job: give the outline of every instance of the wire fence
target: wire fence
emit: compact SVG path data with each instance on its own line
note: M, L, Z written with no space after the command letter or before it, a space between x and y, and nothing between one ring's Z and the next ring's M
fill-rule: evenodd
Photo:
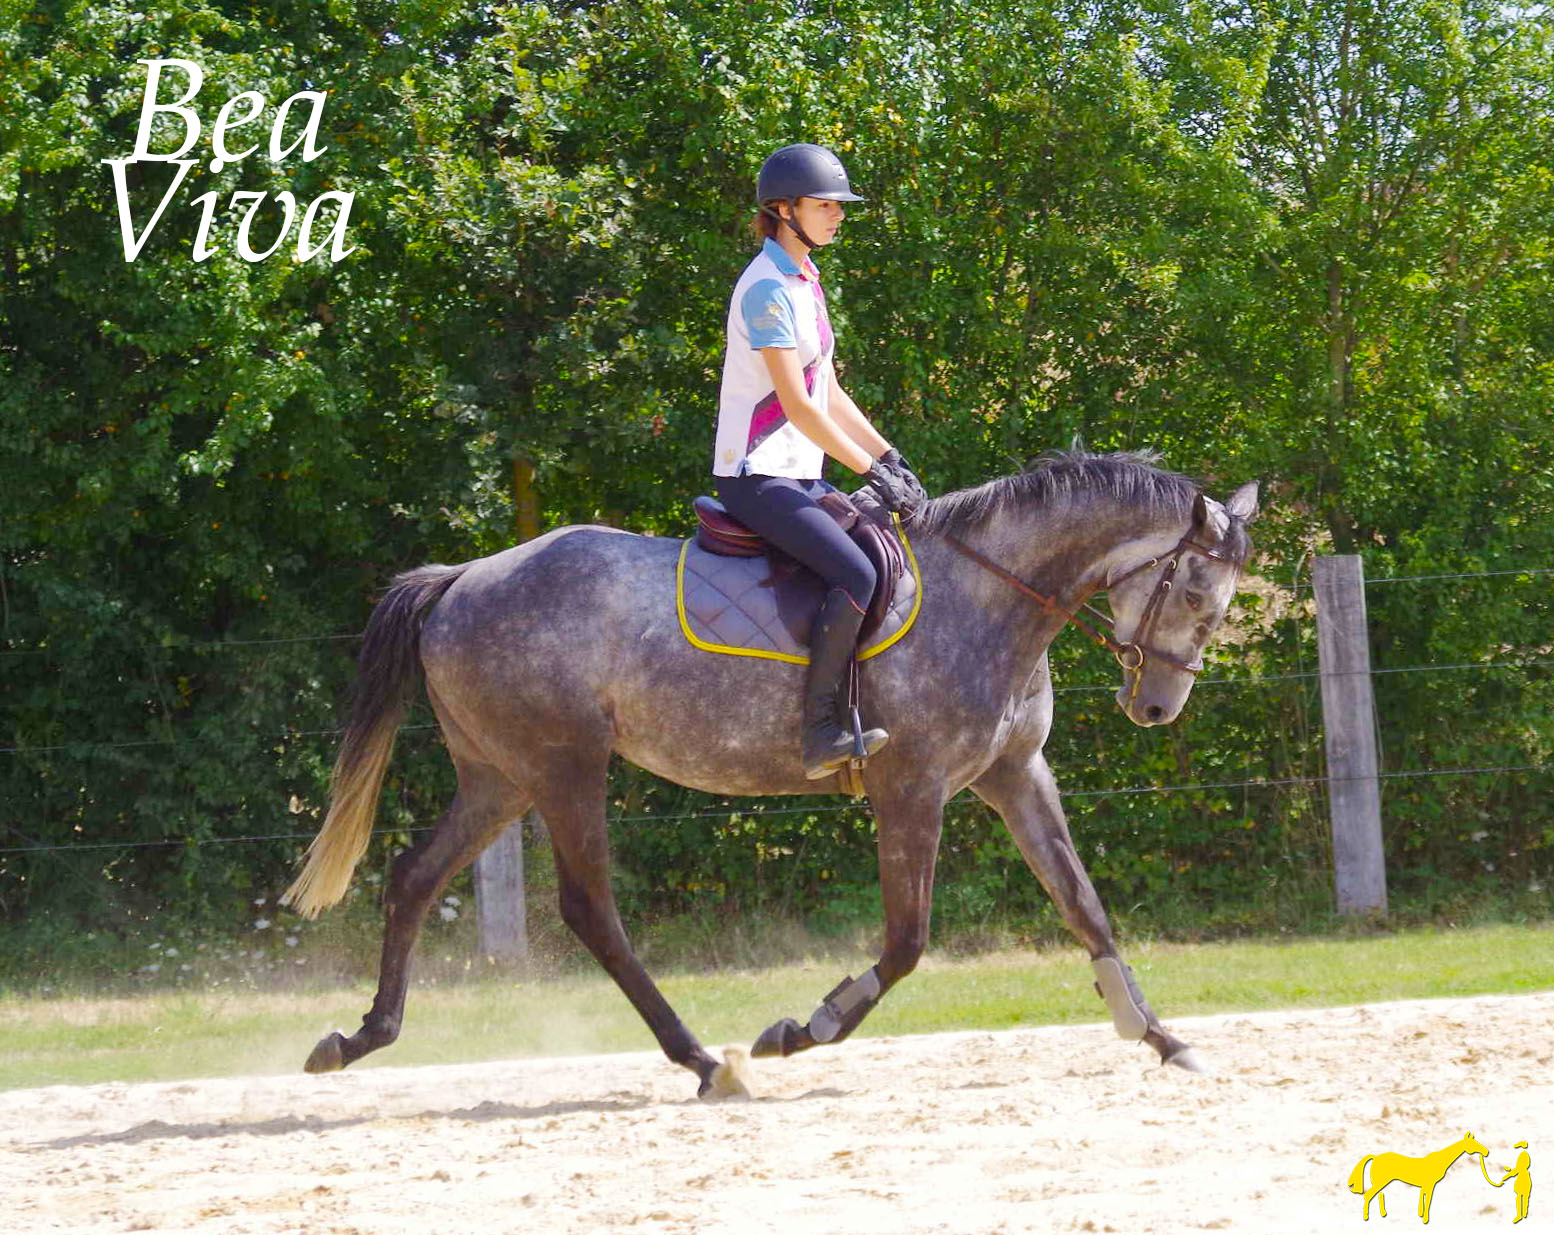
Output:
M147 840L40 843L0 846L0 855L75 854L282 842L311 841L315 832L273 831L214 837L171 837ZM1297 775L1062 790L1065 800L1332 785L1335 779L1328 775ZM791 807L741 806L731 804L687 813L614 815L612 825L681 823L701 819L725 819L738 812L766 817L839 815L867 809L856 803ZM212 740L197 735L107 742L92 741L0 746L0 755L28 756L196 746ZM1554 666L1554 658L1534 657L1522 659L1372 667L1372 677L1522 670ZM1406 781L1424 778L1476 777L1548 772L1553 764L1526 762L1481 766L1386 770L1377 774L1381 781ZM361 633L171 643L163 646L170 651L203 651L359 640ZM1554 568L1530 567L1499 570L1377 577L1364 580L1367 587L1399 583L1429 583L1511 577L1527 579L1554 575ZM1246 689L1318 680L1324 675L1315 669L1279 673L1199 678L1198 687ZM344 730L335 727L287 731L257 740L273 745L307 739L338 738ZM1113 683L1054 686L1055 694L1113 693L1117 686ZM432 826L375 828L374 836L414 834L430 830ZM0 657L48 656L50 648L2 651ZM438 724L403 725L402 732L438 731ZM1310 591L1311 583L1276 584L1286 591ZM946 805L975 801L963 793ZM5 829L30 841L16 826L7 824Z
M58 753L78 754L96 750L116 750L155 747L198 745L208 740L200 737L168 737L109 742L90 741L58 743L36 746L20 745L0 746L0 754L31 755ZM1371 676L1443 672L1506 670L1554 666L1554 659L1530 659L1526 660L1371 668ZM1199 678L1194 689L1209 686L1254 687L1301 680L1315 681L1325 675L1317 671L1294 672L1243 677ZM344 729L334 727L325 729L290 730L256 739L273 743L288 742L301 738L343 736ZM1115 684L1096 683L1053 687L1054 694L1077 693L1110 693L1116 690ZM408 725L402 727L402 732L438 729L436 724Z
M365 632L359 631L352 633L330 633L309 635L201 641L191 640L177 640L159 645L166 650L191 651L223 650L247 647L360 640ZM1364 581L1366 587L1408 582L1456 581L1504 577L1534 578L1554 575L1554 567L1539 566L1470 572L1368 577ZM0 657L43 656L50 654L50 648L0 650ZM1269 580L1269 585L1288 591L1310 591L1314 586L1308 582L1279 583Z
M108 742L69 742L35 746L20 744L0 746L0 754L9 755L114 750L199 744L203 739L170 737ZM1372 677L1423 673L1504 671L1554 665L1554 659L1535 658L1514 660L1371 667ZM168 644L167 650L221 650L229 648L355 640L362 638L360 633ZM1400 582L1445 581L1513 576L1530 577L1554 575L1554 568L1528 568L1512 570L1405 576L1386 576L1365 580L1366 586ZM1315 669L1253 676L1199 677L1197 686L1257 687L1293 681L1317 681L1324 675ZM285 731L266 740L279 742L311 737L339 737L344 731L337 728ZM1055 685L1054 694L1111 692L1116 688L1108 684ZM21 651L0 652L0 656L47 655L47 648ZM1289 590L1309 590L1310 584L1276 585ZM406 725L404 731L435 728L435 725Z
M209 846L282 841L311 841L317 833L309 831L198 838L176 837L138 841L49 844L44 843L0 847L0 855L106 851ZM1060 791L1063 799L1098 798L1243 789L1267 789L1331 784L1345 779L1325 775L1209 781L1164 785L1146 785ZM747 813L767 817L798 815L815 816L864 811L868 808L854 802L841 805L749 808L732 805L721 808L674 814L611 815L611 825L651 823L657 825L706 819L725 819L734 814ZM1528 763L1493 766L1385 771L1376 776L1383 781L1426 778L1469 777L1554 770L1554 765ZM433 825L402 827L382 827L372 830L372 836L415 834L432 830ZM975 801L959 794L945 805Z

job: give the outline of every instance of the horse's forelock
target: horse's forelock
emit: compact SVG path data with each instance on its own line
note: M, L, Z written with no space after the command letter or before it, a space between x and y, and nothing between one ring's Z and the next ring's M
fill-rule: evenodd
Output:
M1238 566L1244 566L1249 558L1252 546L1247 522L1232 513L1223 503L1210 499L1208 505L1210 518L1205 529L1209 543L1217 545L1218 551Z
M1225 555L1239 567L1245 566L1251 554L1252 542L1248 526L1243 520L1232 516L1229 529L1225 536L1221 547Z

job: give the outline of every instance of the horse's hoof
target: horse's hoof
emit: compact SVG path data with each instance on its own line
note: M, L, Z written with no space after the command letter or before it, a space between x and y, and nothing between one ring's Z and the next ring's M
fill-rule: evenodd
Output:
M1213 1071L1191 1046L1185 1047L1161 1062L1178 1067L1190 1072L1201 1074L1208 1074Z
M697 1096L704 1100L715 1101L734 1099L749 1100L751 1096L749 1085L750 1075L746 1053L742 1049L730 1047L724 1051L724 1061L717 1066L702 1083Z
M343 1048L344 1040L340 1033L334 1032L322 1039L313 1049L305 1063L304 1070L310 1074L326 1073L341 1070L345 1065Z
M795 1040L801 1028L794 1018L785 1018L763 1031L751 1048L751 1057L757 1058L786 1056L793 1053Z

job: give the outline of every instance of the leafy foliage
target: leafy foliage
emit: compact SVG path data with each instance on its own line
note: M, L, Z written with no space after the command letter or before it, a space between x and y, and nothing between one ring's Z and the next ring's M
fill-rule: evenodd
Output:
M1393 887L1445 907L1467 886L1546 888L1551 869L1548 567L1554 567L1554 213L1554 63L1545 11L1490 4L1009 2L920 5L860 0L768 11L705 2L471 7L411 3L84 5L0 3L0 723L0 916L108 922L155 912L230 914L237 899L276 888L325 803L336 707L373 594L397 568L493 552L517 536L514 467L533 468L544 526L595 519L673 535L706 480L727 292L749 251L750 184L765 152L801 137L839 148L867 199L824 259L846 384L938 490L979 481L1080 436L1094 448L1151 446L1219 488L1263 477L1262 587L1247 593L1235 632L1185 718L1171 733L1132 731L1098 689L1110 669L1076 640L1054 650L1061 713L1052 751L1090 870L1116 907L1170 901L1229 924L1312 902L1327 863L1314 637L1302 566L1313 552L1361 552L1371 577L1505 573L1372 587L1374 651L1378 676ZM870 897L872 825L831 801L723 804L620 770L619 827L620 884L630 912L771 907L807 915ZM135 263L124 262L106 160L133 148L146 58L184 55L206 69L201 120L238 91L328 90L321 159L199 164ZM983 809L957 802L946 831L940 915L954 926L1048 911L1010 843ZM242 261L230 193L285 189L305 203L329 188L355 191L348 259ZM450 787L434 731L406 733L385 795L386 845L435 820ZM195 263L196 194L220 201L214 257ZM131 170L139 224L170 173L149 162ZM1483 776L1413 775L1461 767L1522 768ZM1154 784L1201 786L1161 795L1119 791Z

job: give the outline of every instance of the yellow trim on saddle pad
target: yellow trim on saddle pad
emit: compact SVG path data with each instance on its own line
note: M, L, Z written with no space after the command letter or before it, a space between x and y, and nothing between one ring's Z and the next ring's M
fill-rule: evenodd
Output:
M686 559L694 537L684 540L677 563L675 595L677 614L681 630L687 641L700 650L720 654L777 660L798 665L808 665L809 657L765 649L741 648L709 642L698 637L691 629L685 607L684 590L684 572ZM896 515L892 513L892 521L899 540L904 549L910 572L916 583L916 591L911 609L899 629L889 637L861 652L857 658L861 661L869 659L885 651L902 638L912 627L920 609L923 591L920 570L909 540Z

